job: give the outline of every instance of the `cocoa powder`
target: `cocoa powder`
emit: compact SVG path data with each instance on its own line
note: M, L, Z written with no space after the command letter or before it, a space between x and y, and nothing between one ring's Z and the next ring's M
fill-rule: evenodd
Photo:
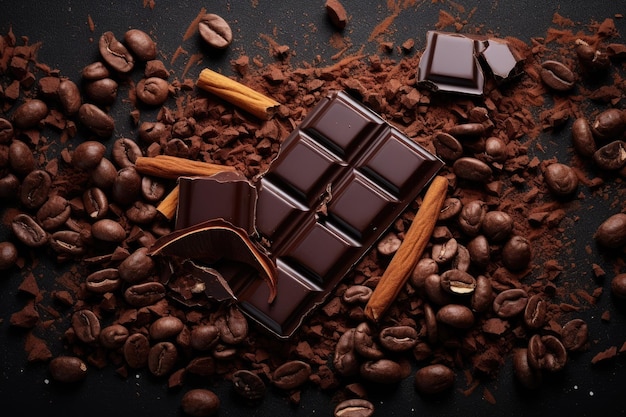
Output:
M502 90L491 84L482 105L459 97L442 97L414 88L414 73L420 58L419 54L393 59L387 56L346 55L329 66L295 65L287 59L242 69L243 56L232 64L239 69L241 82L278 100L282 105L277 117L266 122L253 119L214 97L198 93L190 80L169 80L174 97L161 108L154 121L165 124L181 142L156 142L150 152L169 153L235 167L251 179L266 170L286 137L323 95L335 89L347 90L434 153L433 136L459 124L479 120L494 135L506 142L507 158L491 165L496 171L493 179L483 187L462 181L448 165L443 171L462 204L483 200L490 211L503 211L515 218L514 235L527 237L533 248L532 264L512 272L502 265L501 244L497 244L490 260L481 272L490 278L496 291L522 287L529 295L542 294L548 298L548 322L541 331L558 334L561 326L580 311L593 308L600 295L601 282L581 283L565 275L580 259L567 232L581 221L575 196L568 200L554 199L541 174L543 165L557 161L561 156L540 148L539 138L562 126L565 118L592 117L597 111L577 96L552 97L539 78L539 63L550 58L564 58L579 70L574 51L576 38L594 45L615 40L615 28L609 20L591 26L584 35L567 28L574 24L555 14L553 28L543 41L535 40L530 44L510 38L525 59L526 77ZM70 270L55 278L55 284L68 293L54 299L35 285L32 274L37 262L26 247L20 246L23 281L19 288L28 298L22 309L11 314L10 325L30 329L25 338L28 361L48 361L52 356L49 345L62 334L66 346L53 352L55 357L69 353L86 359L91 367L117 366L119 374L127 374L126 364L78 341L69 326L69 303L74 310L86 309L140 332L160 317L175 316L181 318L188 329L216 322L227 313L221 306L199 298L204 308L196 309L167 298L149 306L133 308L123 301L122 291L100 297L92 297L84 291L86 272L107 266L118 267L144 239L168 233L172 225L160 220L146 226L132 223L115 204L111 209L128 233L118 247L90 243L87 255L72 261ZM373 249L350 277L335 290L331 299L305 323L300 332L289 342L278 342L258 328L251 328L246 343L236 347L235 354L219 364L216 372L218 380L229 380L238 369L252 369L269 382L275 370L290 360L306 360L314 369L309 381L325 390L335 390L334 403L351 395L346 383L327 363L341 335L363 321L362 306L345 303L343 295L352 284L374 287L386 266L382 256ZM502 368L514 348L527 342L529 336L521 321L495 322L493 310L480 315L467 333L444 335L421 360L444 364L459 373L467 372L467 385L500 377ZM75 190L84 188L89 180L59 156L45 156L46 139L31 133L23 134L41 167L56 162L60 168L53 176L53 190L68 199L73 208L73 222L65 225L88 235L90 229ZM623 209L621 191L613 191L622 179L621 174L608 174L591 167L589 160L576 156L567 160L590 184L581 197L606 195L613 210ZM425 297L409 284L380 326L407 325L425 333ZM35 58L39 45L22 45L13 33L3 36L0 68L14 74L33 66L44 67ZM606 107L617 103L614 91L594 95L583 86L579 92ZM622 352L615 347L599 346L591 363L605 362ZM418 206L419 201L396 222L393 232L402 237ZM78 121L73 117L60 115L62 134L73 138ZM176 341L183 352L183 366L197 357L181 335ZM444 28L463 24L448 12L441 12L438 25ZM454 221L444 222L464 245L471 240ZM3 101L7 113L19 103L19 95L8 94L15 84L4 85L5 97L15 97L15 102ZM31 58L27 66L7 63L16 50ZM614 64L612 83L621 83L620 60ZM181 296L188 301L193 295L192 286L181 284ZM371 36L377 38L387 30L392 20L377 27ZM560 100L558 118L545 101ZM211 352L216 357L228 347L228 341ZM56 335L48 335L49 320L55 320ZM175 130L182 122L191 126L189 130ZM300 395L291 392L290 400L298 404ZM488 402L496 402L498 395L488 394ZM22 94L35 96L37 91L25 89ZM5 224L11 223L6 209L3 217ZM614 259L618 270L621 260L618 253ZM417 350L404 358L415 360ZM184 36L193 36L193 24ZM149 147L137 139L145 152ZM272 57L278 49L275 42Z

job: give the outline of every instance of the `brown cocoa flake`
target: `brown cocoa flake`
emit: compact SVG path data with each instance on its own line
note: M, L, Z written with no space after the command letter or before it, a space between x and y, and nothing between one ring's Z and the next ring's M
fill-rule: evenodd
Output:
M591 363L595 365L595 364L607 361L608 360L615 358L617 355L617 347L615 346L611 346L611 347L603 351L598 353L591 359Z
M12 326L23 328L33 328L39 322L40 316L36 309L33 301L30 301L19 311L12 314L9 321Z

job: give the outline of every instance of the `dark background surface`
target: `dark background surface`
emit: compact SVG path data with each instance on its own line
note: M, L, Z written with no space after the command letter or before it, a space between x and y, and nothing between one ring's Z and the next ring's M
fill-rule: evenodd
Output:
M322 1L284 2L263 0L194 2L155 0L154 8L146 7L141 0L94 2L62 0L52 2L0 0L0 33L5 34L11 26L18 37L27 36L31 42L43 41L37 58L78 83L81 68L98 58L97 40L102 32L110 30L120 37L131 27L149 32L156 41L164 62L180 78L189 56L199 51L205 52L203 62L190 68L186 76L195 80L201 69L207 66L231 74L230 61L244 53L268 63L272 61L267 42L260 34L269 35L280 44L288 45L295 54L291 59L292 64L311 62L319 56L322 65L333 64L331 57L340 50L330 44L334 32L326 18ZM613 346L620 347L626 340L626 312L617 308L609 294L608 279L604 282L605 292L597 304L580 313L589 323L592 341L590 351L571 357L565 371L545 379L543 389L528 394L514 383L510 361L503 367L498 378L485 385L497 400L492 405L482 397L483 385L467 398L455 390L442 398L425 399L415 393L412 377L395 387L370 390L379 416L436 415L440 416L531 415L617 415L625 413L626 363L622 357L594 366L590 361L595 354ZM23 347L25 334L9 326L9 316L23 307L24 299L16 292L21 279L19 273L12 272L0 279L0 387L0 413L6 416L60 415L65 416L156 416L177 415L179 402L185 390L168 390L164 380L152 378L148 372L133 373L125 380L118 377L112 368L91 371L85 381L73 387L50 382L44 364L27 364ZM532 37L544 37L555 12L572 20L584 31L588 24L626 12L626 1L546 1L396 1L402 5L390 28L381 38L398 45L409 38L415 38L417 51L423 49L426 30L433 30L441 9L468 21L463 31L481 27L502 36L513 36L529 43ZM613 200L587 196L573 213L581 219L566 232L571 243L561 260L564 265L571 265L563 275L572 282L591 280L590 267L594 262L604 267L610 278L615 272L615 256L602 256L589 237L602 220L620 209L609 204ZM333 407L329 395L310 387L304 390L300 407L291 407L285 397L272 392L259 407L250 408L233 399L228 383L206 384L223 399L219 416L331 416ZM351 18L343 37L354 45L346 53L355 53L362 44L366 53L378 53L380 39L369 40L376 25L393 14L390 1L342 0ZM230 23L235 35L234 42L227 51L217 54L203 46L197 34L184 41L183 34L203 7L222 16ZM568 158L569 132L565 131L542 138L545 144L543 158ZM118 123L114 137L133 134L130 123ZM53 278L39 280L42 291L56 290ZM118 99L113 114L128 114L128 105ZM49 341L54 353L60 353L62 342L56 339ZM616 19L618 30L626 37L626 20ZM189 53L170 62L179 45ZM458 374L455 388L465 389L464 378ZM604 323L599 316L608 309L612 320ZM90 32L88 15L93 19L95 30ZM63 332L62 328L51 332L57 338ZM6 230L0 230L0 237L6 236ZM58 271L48 270L50 278Z

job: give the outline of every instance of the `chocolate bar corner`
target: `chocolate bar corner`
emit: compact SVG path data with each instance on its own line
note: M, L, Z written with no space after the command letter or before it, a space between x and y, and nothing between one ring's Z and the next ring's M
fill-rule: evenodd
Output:
M238 275L229 283L242 310L261 325L280 338L289 338L310 314L324 301L340 281L346 276L443 166L443 162L385 121L378 115L343 92L335 92L321 100L284 142L269 168L256 183L255 225L258 241L266 242L264 249L274 264L277 275L277 293L273 302L268 302L270 288L260 280L245 274ZM188 206L207 199L203 196L196 197L196 192L202 194L217 184L202 185L202 181L216 181L199 179L194 190L186 189L179 209L182 214L190 210ZM189 219L200 220L201 216L177 221L177 227L189 226ZM228 200L226 210L237 210L239 206ZM240 214L229 217L248 220L248 216Z

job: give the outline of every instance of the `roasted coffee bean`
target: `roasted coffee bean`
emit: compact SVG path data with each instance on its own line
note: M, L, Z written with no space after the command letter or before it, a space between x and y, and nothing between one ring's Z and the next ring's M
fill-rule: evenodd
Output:
M439 269L437 262L431 258L421 258L418 262L413 270L409 279L412 286L417 289L423 289L424 287L426 278L430 275L438 273Z
M9 148L9 164L14 173L21 176L26 175L35 169L35 159L33 154L27 144L19 140L13 140Z
M458 248L458 243L456 239L452 238L442 243L437 243L433 245L431 252L431 256L434 261L440 265L447 264L456 256Z
M507 213L502 211L494 210L486 213L482 223L482 231L488 239L494 242L501 242L509 238L513 230L514 224L512 217Z
M583 319L573 319L564 324L562 328L561 340L567 351L577 351L586 350L588 343L588 325Z
M490 137L486 139L485 144L484 154L486 161L492 163L496 162L500 163L504 162L507 158L507 149L506 144L503 140L498 137Z
M260 376L255 373L248 370L238 370L232 374L232 382L234 390L237 394L246 400L251 401L261 400L264 396L266 391L266 386Z
M152 346L149 351L148 358L148 369L153 375L158 377L168 375L173 369L178 359L178 352L176 346L170 342L159 342Z
M98 45L100 54L105 62L116 71L120 73L128 73L134 68L134 58L120 41L116 39L115 35L112 32L108 31L101 35Z
M437 156L438 156L445 161L453 162L462 157L463 153L463 145L453 136L448 133L440 132L435 135L433 139L433 143Z
M84 192L82 198L84 208L86 213L90 219L97 220L103 219L108 214L109 204L108 199L105 193L102 189L95 187L91 187Z
M275 386L284 390L291 390L299 387L306 383L311 375L312 371L311 367L308 363L298 360L293 360L284 363L275 370L272 376L272 381Z
M94 186L104 190L110 189L113 185L117 176L117 169L113 163L107 158L102 158L99 163L91 172L91 180Z
M11 242L5 241L0 243L0 270L6 270L12 268L16 263L19 255L16 246Z
M458 222L461 229L470 236L474 236L478 235L481 229L483 221L487 211L487 205L482 201L478 200L474 200L462 206L462 208L458 217Z
M572 136L572 142L575 149L578 154L584 157L592 157L597 149L595 140L589 124L586 118L580 117L575 120L572 126L571 132Z
M621 274L617 274L611 281L611 293L618 298L622 299L626 299L626 272Z
M81 381L86 377L88 368L86 364L80 358L72 356L58 356L50 361L48 368L52 379L59 382L70 383Z
M165 316L156 320L150 325L149 330L149 335L152 340L162 340L174 338L183 330L184 324L179 318L172 316Z
M552 163L546 167L544 174L545 182L551 192L559 196L565 196L570 195L577 190L579 181L575 171L569 166L559 163Z
M165 195L166 191L165 187L163 183L151 177L147 176L143 176L141 184L141 194L144 199L151 203L160 202Z
M0 144L0 169L2 169L2 175L8 173L4 168L10 167L9 166L9 145L4 144Z
M493 173L491 168L484 162L476 158L470 157L461 157L456 160L453 165L453 170L457 177L471 181L482 183L486 183L491 178Z
M91 80L91 81L105 78L110 76L110 72L106 66L101 62L97 61L90 64L83 68L81 75L85 80Z
M597 115L591 125L591 130L594 137L601 140L619 140L626 130L626 117L623 111L615 108L611 108L603 111Z
M461 211L463 206L461 201L457 198L453 197L449 197L444 200L444 202L440 211L439 220L444 221L456 217Z
M27 209L36 209L40 207L45 203L49 196L49 193L52 186L52 180L49 174L43 170L34 170L27 175L22 182L20 193L20 201Z
M468 307L458 304L448 304L443 306L437 311L436 316L437 321L445 324L454 328L463 329L469 329L474 323L474 314Z
M78 115L80 122L91 131L99 137L106 138L111 136L115 127L115 121L110 115L95 105L90 103L84 103L79 107Z
M528 362L528 350L525 348L518 348L514 350L513 357L513 372L518 382L527 389L536 389L540 387L542 382L542 375L541 370L531 367Z
M410 326L397 325L399 326L387 327L381 330L379 337L379 341L382 347L392 352L400 352L410 350L417 344L419 336L417 330Z
M620 169L626 165L626 142L619 140L603 146L596 151L593 155L593 160L597 166L602 169L615 171Z
M354 339L355 351L364 358L376 360L381 359L384 355L374 338L374 331L368 322L361 322L356 328Z
M72 326L77 338L83 342L91 344L97 342L101 331L100 321L96 315L90 310L84 309L76 312L72 315Z
M448 367L442 364L434 364L419 369L415 374L415 386L418 392L431 395L443 392L449 389L453 386L455 378L454 372Z
M603 71L609 68L611 64L608 54L604 51L600 51L580 39L577 41L577 45L575 51L581 65L586 71L593 72Z
M451 269L456 269L465 272L467 272L470 266L471 260L469 252L467 248L463 245L459 244L457 248L457 252L450 265Z
M18 128L23 129L27 129L37 127L48 114L48 107L44 101L37 99L29 99L17 107L14 112L12 117L13 125Z
M395 233L391 232L386 235L378 242L377 246L377 250L380 255L385 256L391 256L397 251L400 246L402 242L398 236Z
M171 127L161 122L144 122L140 125L138 134L140 139L148 143L164 143L171 138Z
M248 337L248 323L246 318L240 310L235 306L231 306L226 313L218 317L215 324L219 331L220 338L224 343L234 345L241 343Z
M439 242L446 241L453 238L454 237L452 233L448 227L446 226L435 226L432 233L432 241L435 242Z
M535 294L529 298L524 311L524 324L531 329L539 329L545 324L548 307L547 303L540 294Z
M215 359L211 356L205 356L203 357L196 357L190 360L185 368L185 372L188 373L206 377L213 375L215 372Z
M479 275L476 279L476 286L474 291L470 302L472 310L479 312L484 312L491 307L494 298L492 285L490 279L483 275Z
M69 218L71 213L71 209L68 201L64 197L57 195L51 195L48 199L38 210L36 216L37 221L39 222L44 229L50 231L58 228L66 222Z
M220 49L223 49L227 47L231 44L233 35L230 27L226 21L221 17L215 14L205 14L198 24L198 29L201 37L209 46Z
M101 106L109 106L116 102L118 91L118 83L111 78L107 77L89 82L85 85L84 89L87 96L92 102Z
M13 173L9 173L0 179L0 198L7 199L16 197L20 186L20 182L18 178Z
M463 271L456 269L451 269L444 272L440 275L440 283L443 289L449 293L457 295L466 295L470 294L475 290L476 284L475 278Z
M161 78L155 77L151 77L149 78L143 78L137 83L136 90L137 98L144 103L151 106L158 106L163 104L167 100L169 93L169 85L167 81Z
M136 224L149 224L153 222L156 218L158 214L156 207L151 204L140 201L135 201L125 212L127 218L131 221Z
M356 332L356 328L351 328L344 332L340 337L336 345L333 360L333 366L338 373L346 377L356 375L359 369L359 361L356 355L354 340L354 336Z
M486 267L489 263L491 259L491 251L489 243L485 235L478 235L468 243L467 248L469 255L472 264L482 268Z
M120 287L121 282L117 268L106 268L94 272L88 275L85 280L85 286L88 291L95 293L102 294L115 291Z
M565 91L570 90L574 86L576 78L574 73L566 66L560 62L552 60L549 60L542 63L540 73L541 80L550 88L557 91Z
M464 123L453 126L447 130L447 132L457 138L468 139L475 139L485 134L485 126L481 123Z
M194 349L200 351L207 351L211 349L216 345L219 340L219 330L215 325L205 324L194 327L191 332L190 339L190 346Z
M137 283L143 281L151 275L155 267L155 262L153 258L148 255L148 248L139 248L122 261L118 267L119 275L122 280L129 283Z
M617 213L604 220L596 230L594 234L594 238L598 244L606 248L620 248L626 245L626 213Z
M530 337L528 348L528 364L535 369L543 369L552 372L559 371L563 369L567 361L567 352L564 346L558 338L552 335L542 335L536 334Z
M156 282L145 282L147 283L136 284L128 287L124 293L125 300L131 305L135 307L140 307L152 305L165 297L166 293L166 289L163 284Z
M208 417L217 413L220 407L220 401L217 395L211 391L206 389L192 389L184 394L181 401L181 408L184 413L192 417Z
M12 123L7 119L5 118L0 117L0 143L5 144L3 143L8 143L12 139L14 135L14 131Z
M140 333L134 333L129 336L124 343L123 350L124 359L130 368L137 369L145 367L148 363L148 358L150 350L150 343L147 337Z
M123 241L126 236L126 232L121 224L114 221L110 219L103 219L95 222L92 226L92 233L94 238L107 242L119 242Z
M441 284L441 279L440 275L436 274L432 274L427 276L424 282L424 291L428 300L437 305L441 306L453 302L453 297L451 294L444 290Z
M129 336L129 332L127 328L122 325L118 324L113 324L102 329L100 333L99 339L100 345L108 349L113 350L123 347L125 343Z
M371 288L363 285L354 285L347 288L344 293L342 298L345 302L349 304L358 303L367 303L373 291Z
M113 200L121 205L126 206L132 203L140 196L141 188L141 177L134 167L126 167L119 170L112 187L111 192Z
M505 267L512 271L519 271L528 267L532 256L532 252L530 242L522 236L517 235L510 238L505 244L502 249L502 261Z
M48 242L49 235L47 233L37 222L34 218L29 215L24 213L20 213L14 217L11 223L11 227L14 234L22 243L29 247L38 247L42 246Z
M355 398L342 401L335 407L333 417L369 417L373 416L375 410L374 406L371 402L364 399ZM327 2L326 5L331 4L331 2Z
M218 344L211 350L212 357L220 361L225 361L230 360L237 356L238 352L237 348L233 346L229 346L222 344Z
M493 305L493 310L500 318L511 318L521 313L525 309L528 302L528 294L522 289L515 288L502 291L494 298Z
M398 362L388 359L381 359L364 362L360 367L360 376L367 381L383 384L396 384L406 377L406 371Z
M151 38L148 34L138 29L130 29L125 33L124 38L125 43L133 54L137 58L141 61L147 61L155 59L157 55L156 43Z
M49 241L50 247L58 254L63 257L77 257L84 254L87 249L83 237L80 232L69 230L60 230L50 234Z
M88 171L95 169L100 163L103 158L107 148L100 142L94 141L85 141L77 146L72 154L72 165L76 168Z
M64 114L68 115L72 115L76 114L79 110L82 103L81 95L78 86L73 81L64 78L60 82L58 92L59 100L61 104Z

